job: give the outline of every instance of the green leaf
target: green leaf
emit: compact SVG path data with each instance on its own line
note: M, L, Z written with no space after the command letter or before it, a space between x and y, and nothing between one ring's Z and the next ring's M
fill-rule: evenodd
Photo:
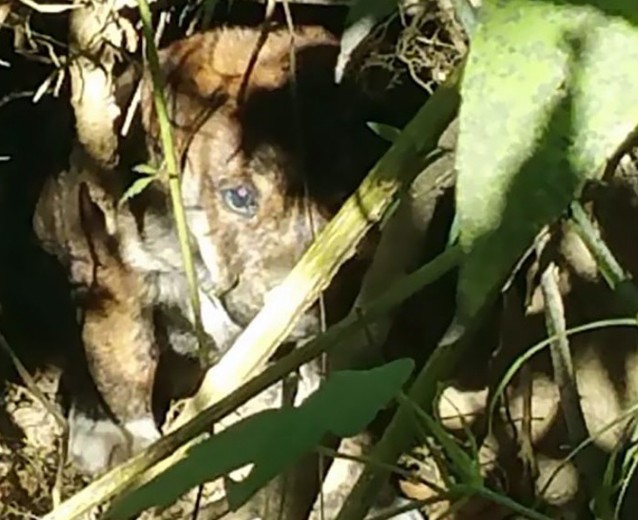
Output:
M368 122L367 124L370 129L382 138L386 140L391 143L393 143L401 133L401 130L393 126L381 123L373 122Z
M120 206L128 200L138 195L149 185L157 178L154 176L147 176L139 178L132 183L122 196L119 202Z
M483 485L483 480L477 460L472 459L457 443L450 433L445 430L437 421L415 403L406 398L401 399L402 404L410 406L415 412L417 416L424 424L426 428L439 444L450 461L450 467L460 481L465 484L479 487Z
M155 176L159 174L159 172L158 168L152 166L147 164L139 164L133 167L134 172L144 175L148 175Z
M255 464L249 475L241 482L228 482L228 499L231 509L235 510L245 503L252 495L276 476L314 448L328 432L345 437L354 435L364 429L381 409L399 392L413 369L413 362L406 358L366 371L343 371L333 373L320 388L299 407L264 411L249 417L191 448L182 460L137 490L115 501L105 518L121 520L127 519L152 506L166 507L190 489L202 483L216 479L250 463Z
M587 179L599 177L608 161L634 128L638 119L638 1L607 0L547 2L536 0L485 0L464 73L457 159L458 182L456 195L460 245L468 256L460 272L458 291L458 320L466 324L496 295L517 261L544 226L556 220L580 192Z

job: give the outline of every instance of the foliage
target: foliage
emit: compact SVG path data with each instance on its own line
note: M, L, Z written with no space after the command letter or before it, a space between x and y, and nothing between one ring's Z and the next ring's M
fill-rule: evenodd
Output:
M461 245L469 254L461 270L458 294L458 315L461 321L468 321L487 304L501 288L512 268L542 228L556 220L580 193L586 180L600 178L606 165L634 129L638 118L638 72L628 65L638 58L637 4L631 1L599 2L551 2L527 0L504 1L488 0L484 4L464 73L457 162L457 207Z
M153 505L167 506L189 489L203 482L212 480L250 463L254 465L249 475L240 483L229 481L228 498L232 510L237 510L257 491L274 477L316 446L327 433L345 437L353 436L367 426L378 412L398 393L413 368L413 362L404 359L367 371L345 371L332 374L319 389L297 408L283 408L261 412L245 419L191 448L185 458L144 486L118 500L107 514L107 518L118 519L129 518Z

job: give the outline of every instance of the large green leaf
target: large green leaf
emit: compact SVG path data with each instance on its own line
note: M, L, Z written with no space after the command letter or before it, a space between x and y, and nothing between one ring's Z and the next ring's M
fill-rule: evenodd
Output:
M634 0L549 1L537 0L484 0L479 23L474 34L463 80L457 162L458 175L457 204L460 244L468 256L460 272L458 300L458 317L462 323L472 318L494 297L515 264L544 225L556 220L580 191L585 181L600 175L606 163L636 126L638 118L638 2Z
M402 359L368 371L343 371L332 374L324 384L299 407L264 411L249 417L191 448L185 458L145 485L116 501L105 517L120 520L129 518L152 506L166 507L190 489L204 482L210 481L253 462L254 468L242 482L229 484L228 498L231 509L237 509L269 481L315 447L328 432L344 437L352 436L364 429L374 417L401 389L413 368L413 361Z

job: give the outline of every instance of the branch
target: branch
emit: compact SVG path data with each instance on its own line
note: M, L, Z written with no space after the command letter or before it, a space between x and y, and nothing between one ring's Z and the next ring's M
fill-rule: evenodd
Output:
M552 262L546 268L541 277L541 288L543 295L548 336L556 338L550 343L550 351L555 382L558 388L560 404L567 428L569 442L572 447L578 446L589 437L584 415L581 407L573 361L566 332L566 328L564 306L558 285L556 265ZM593 497L597 488L596 467L591 457L591 449L587 449L577 457L575 461L582 479Z

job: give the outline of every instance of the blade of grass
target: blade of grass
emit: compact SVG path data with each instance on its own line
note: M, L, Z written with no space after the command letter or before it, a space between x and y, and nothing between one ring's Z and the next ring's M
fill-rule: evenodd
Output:
M566 422L569 443L573 446L579 444L588 437L588 432L583 411L581 407L573 361L566 333L565 311L557 280L557 267L552 261L541 275L541 290L543 295L545 310L546 325L548 333L556 338L550 345L550 351L555 382L558 388L559 396L559 404ZM591 449L583 452L575 460L580 476L588 491L590 496L594 496L597 486L597 470Z
M146 55L153 84L153 99L159 124L161 143L168 173L167 178L175 223L179 239L181 253L188 285L190 298L194 316L194 323L200 360L203 364L208 357L205 349L206 343L201 318L199 293L192 252L190 246L188 226L182 199L180 174L170 126L164 93L164 79L161 74L159 59L154 39L150 9L147 0L137 0L146 46Z
M488 408L488 415L491 417L494 413L499 397L518 371L528 360L548 346L558 338L555 334L531 347L515 361L505 374L497 386ZM638 322L633 318L617 318L597 321L568 329L565 332L565 336L569 336L580 333L594 330L605 327L638 327ZM491 423L487 430L491 433Z
M583 242L596 261L599 270L612 290L616 291L619 297L627 306L631 312L638 313L638 291L631 277L622 267L594 227L582 206L578 201L571 204L572 225Z

